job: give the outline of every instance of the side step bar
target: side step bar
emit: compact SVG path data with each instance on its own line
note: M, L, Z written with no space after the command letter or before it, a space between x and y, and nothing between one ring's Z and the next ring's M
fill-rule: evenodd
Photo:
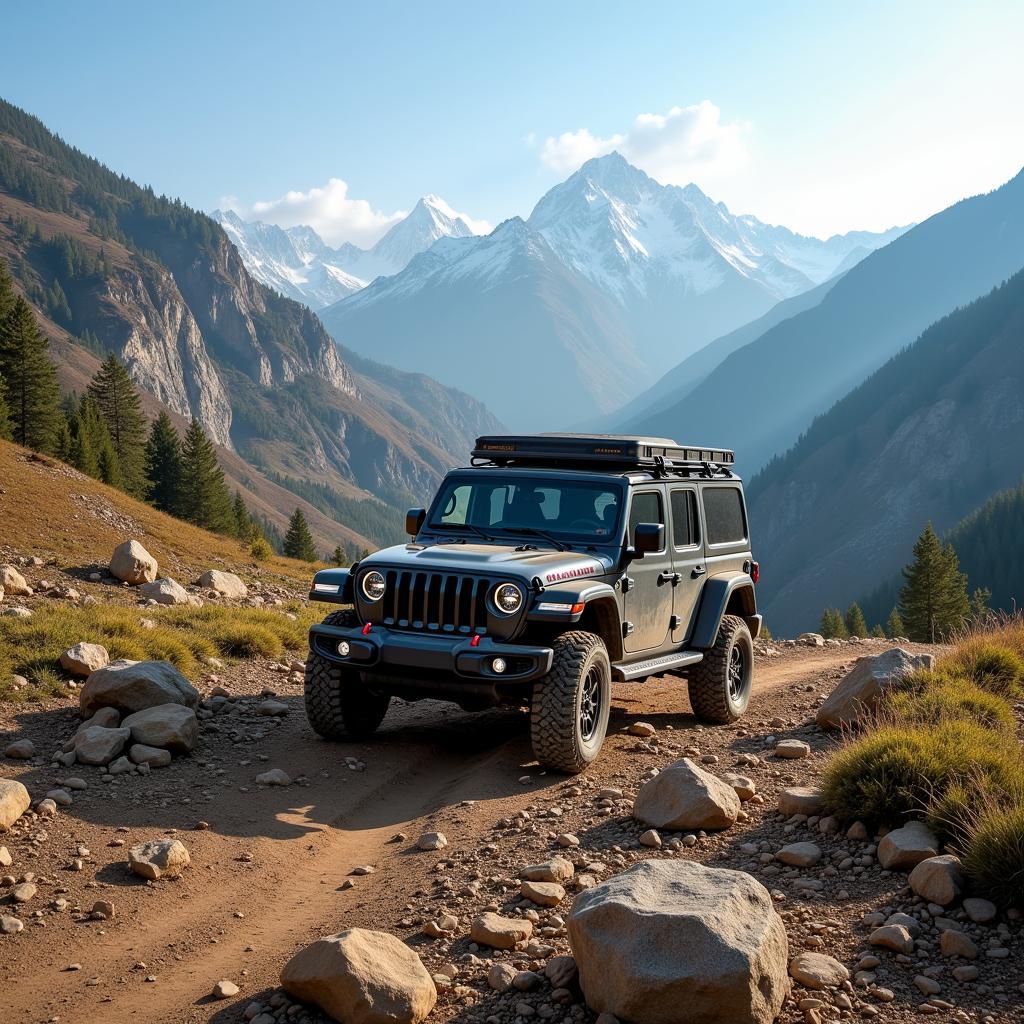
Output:
M616 663L612 665L612 676L617 681L631 681L672 671L702 661L704 656L702 652L696 651L691 651L681 654L671 654L652 658L637 662L627 663Z

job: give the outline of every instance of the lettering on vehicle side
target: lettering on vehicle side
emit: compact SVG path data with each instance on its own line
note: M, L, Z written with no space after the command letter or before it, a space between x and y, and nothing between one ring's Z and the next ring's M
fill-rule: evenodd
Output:
M550 583L592 575L596 573L599 567L595 565L590 565L562 571L549 573L545 577L545 582Z

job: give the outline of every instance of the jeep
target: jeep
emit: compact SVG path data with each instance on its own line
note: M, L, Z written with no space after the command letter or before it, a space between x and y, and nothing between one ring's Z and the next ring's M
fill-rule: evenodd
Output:
M328 739L362 739L376 731L392 697L447 699L470 711L500 704L529 706L532 748L542 766L577 774L597 757L607 732L613 682L639 682L667 673L686 677L692 711L705 722L727 723L744 714L752 691L753 644L762 626L754 598L759 566L753 561L743 491L731 450L694 448L648 437L540 434L478 437L469 467L448 472L428 510L413 508L405 516L410 542L380 550L350 567L322 570L313 577L310 599L349 606L312 627L305 676L305 709L313 730Z

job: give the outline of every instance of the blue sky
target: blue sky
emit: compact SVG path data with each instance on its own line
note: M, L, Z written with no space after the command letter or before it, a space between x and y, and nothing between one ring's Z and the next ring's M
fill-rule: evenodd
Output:
M208 210L230 197L241 211L286 223L301 215L337 243L347 237L366 245L423 193L436 192L459 210L492 223L529 212L537 198L587 156L615 146L659 180L696 183L734 210L817 235L919 220L965 195L991 189L1024 167L1024 65L1018 47L1024 35L1024 5L1017 3L704 4L518 3L502 6L472 3L276 4L253 2L149 4L50 2L8 8L0 93L112 168Z

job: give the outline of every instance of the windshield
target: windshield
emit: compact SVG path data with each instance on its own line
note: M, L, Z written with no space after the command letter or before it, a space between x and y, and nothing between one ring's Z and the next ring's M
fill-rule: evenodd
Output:
M442 530L460 530L495 537L508 533L567 541L574 540L604 543L615 535L620 511L620 491L617 487L596 482L519 477L502 481L491 479L471 480L455 477L444 482L433 506L430 527Z

